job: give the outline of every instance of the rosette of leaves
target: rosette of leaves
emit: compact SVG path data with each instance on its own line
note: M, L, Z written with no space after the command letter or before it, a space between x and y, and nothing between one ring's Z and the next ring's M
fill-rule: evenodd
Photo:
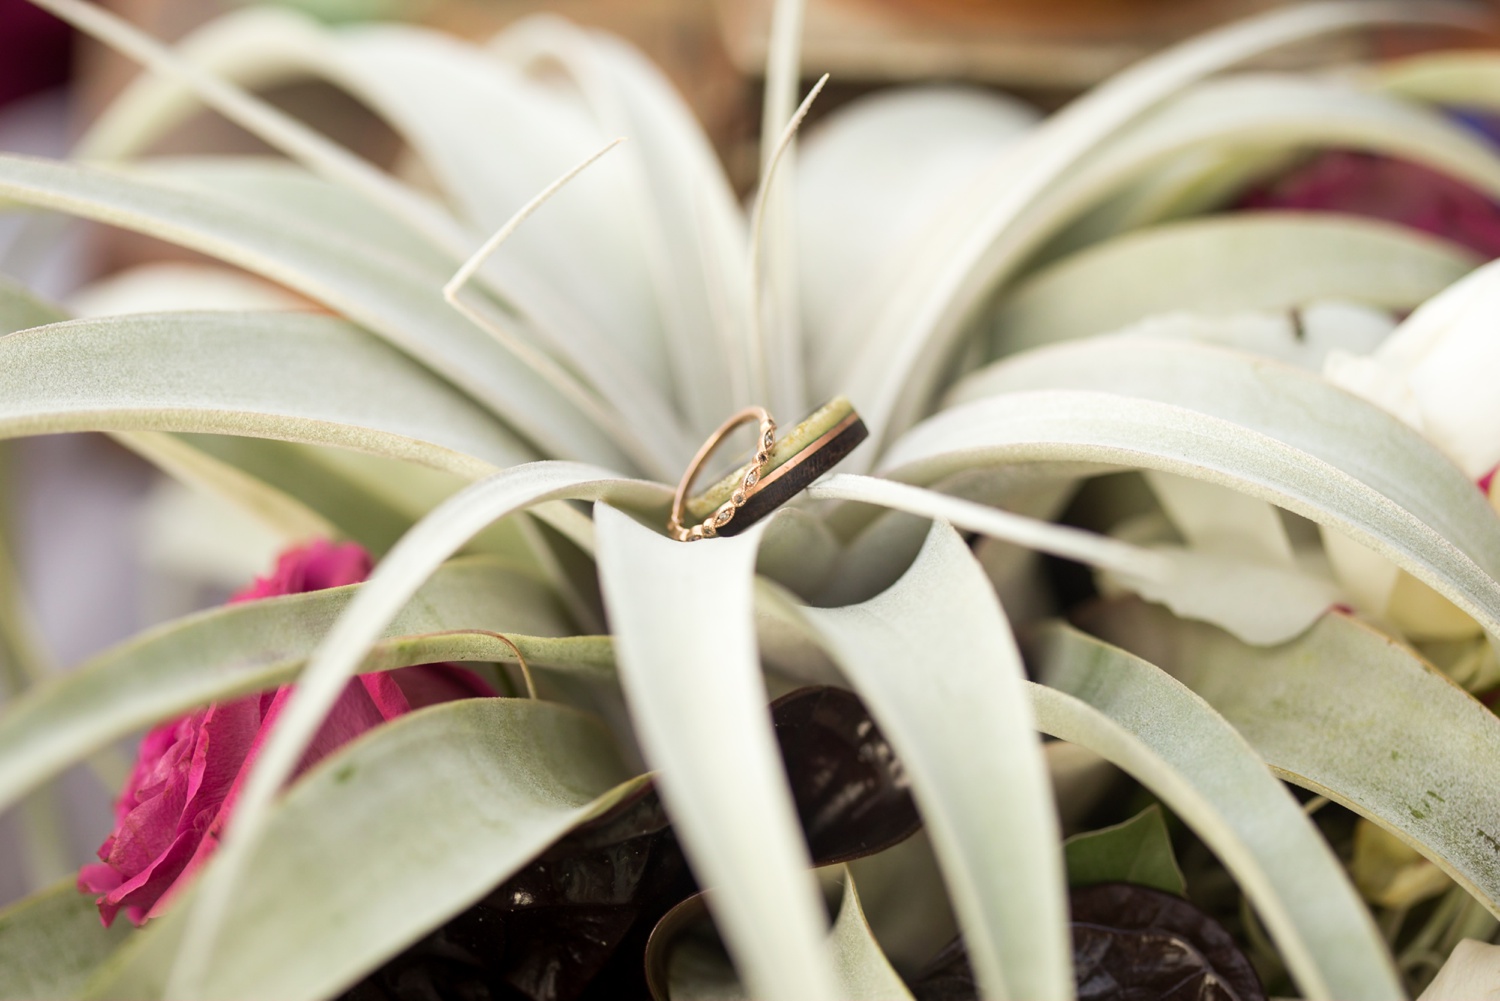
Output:
M983 997L1069 998L1075 991L1058 807L1080 808L1063 760L1079 747L1117 766L1170 807L1234 882L1295 990L1308 998L1395 998L1500 913L1500 799L1490 778L1500 725L1471 689L1494 684L1488 640L1500 634L1500 523L1440 423L1399 417L1370 380L1319 374L1328 353L1369 354L1405 314L1437 295L1422 323L1484 306L1487 275L1441 294L1480 263L1460 246L1395 225L1334 215L1214 213L1311 151L1331 145L1407 159L1500 198L1500 156L1443 109L1496 107L1500 60L1476 51L1338 73L1243 72L1243 64L1295 43L1392 24L1468 26L1472 9L1431 4L1305 4L1205 35L1131 69L1045 120L997 96L945 89L890 92L832 115L793 156L799 4L779 5L768 75L763 179L749 207L739 205L700 131L657 71L621 42L547 17L478 45L399 25L326 29L281 10L241 11L168 51L87 3L38 0L152 70L118 97L65 162L0 156L0 205L99 221L184 246L225 266L123 273L67 306L0 284L0 428L6 436L105 431L179 477L247 508L291 540L326 534L358 540L382 558L367 584L205 613L161 626L59 678L25 685L35 657L8 601L5 640L15 696L0 718L0 798L13 805L123 736L196 705L297 680L299 688L257 762L216 858L167 914L138 931L100 931L89 901L64 885L0 916L0 977L16 996L316 997L333 996L491 893L571 832L636 793L647 770L748 994L789 1000L892 995L895 945L858 917L830 926L765 705L788 682L837 683L858 693L901 760L937 863L899 885L951 907ZM727 412L759 402L784 423L841 393L858 406L872 437L842 468L744 536L681 545L661 534L671 482ZM527 655L544 699L470 699L414 713L355 742L278 795L331 702L352 673L434 661L510 662L502 633ZM1335 802L1437 872L1446 911L1415 927L1412 894L1370 904L1288 783ZM257 89L309 77L347 90L405 143L400 170L382 171L255 97ZM150 158L151 143L205 103L268 142L283 158ZM1052 620L1037 550L1096 568L1102 596L1081 629ZM1366 852L1382 879L1360 881L1374 901L1401 875ZM574 168L622 135L630 141L573 177Z

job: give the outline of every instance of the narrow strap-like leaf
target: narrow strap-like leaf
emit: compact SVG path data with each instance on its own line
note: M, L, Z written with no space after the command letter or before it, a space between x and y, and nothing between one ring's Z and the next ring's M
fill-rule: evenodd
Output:
M467 392L551 455L590 459L629 469L626 455L609 440L609 430L597 427L554 391L536 379L503 348L447 306L439 291L447 275L428 275L408 261L388 257L353 240L339 239L271 208L253 212L241 204L115 171L13 156L0 156L0 198L108 222L195 249L269 278L326 305L375 332Z
M600 577L612 633L616 636L619 675L644 755L658 775L659 789L698 881L713 891L708 905L753 997L832 1001L839 996L834 972L823 947L825 922L807 850L773 734L755 640L753 609L754 562L762 530L755 528L740 536L690 543L675 542L647 529L624 514L602 504L595 507Z
M1025 672L1003 613L981 568L952 527L938 522L913 565L894 587L866 603L839 608L803 610L899 755L930 835L984 996L996 998L1070 998L1073 993L1070 941L1066 924L1065 879L1051 790L1024 687Z
M1258 212L1202 218L1134 232L1093 246L1032 275L1005 296L992 321L992 351L1007 354L1053 342L1113 332L1155 315L1184 312L1223 313L1246 310L1287 310L1317 299L1345 299L1394 310L1410 310L1462 277L1477 263L1473 256L1441 240L1389 223L1334 215L1316 216L1304 213ZM1142 281L1142 275L1172 275L1171 281Z
M0 340L0 437L75 431L182 431L242 434L340 446L416 461L472 478L529 459L528 450L495 419L420 366L340 319L293 313L171 313L73 321L11 334Z
M360 586L352 586L211 610L158 626L35 688L0 714L0 807L95 750L155 722L200 705L290 680ZM383 632L384 640L465 629L542 636L566 631L553 598L532 579L483 558L455 561L434 575L415 602ZM422 643L386 649L375 667L404 666L395 662L439 652ZM527 652L540 662L546 659L544 651L528 647Z
M1459 470L1409 428L1376 407L1302 373L1307 383L1277 379L1290 390L1320 385L1329 409L1254 406L1249 396L1218 383L1228 420L1182 406L1111 393L1080 390L1055 390L1007 393L948 410L910 432L893 454L892 477L914 482L932 482L979 465L1003 466L1020 462L1079 462L1157 469L1231 487L1345 532L1434 587L1496 635L1500 635L1500 524ZM1262 362L1238 369L1249 384L1291 367ZM1215 390L1205 383L1192 390L1193 404L1216 410ZM1170 367L1159 374L1170 383L1177 375ZM1220 349L1173 345L1191 351L1212 352ZM1114 375L1125 385L1126 372L1117 368Z
M1500 917L1500 796L1485 769L1474 767L1476 761L1500 761L1500 722L1491 711L1401 644L1346 615L1328 615L1296 641L1269 649L1248 646L1210 627L1177 621L1158 611L1131 606L1102 610L1089 624L1132 645L1150 629L1152 650L1165 650L1168 670L1217 709L1245 736L1277 774L1294 783L1321 793L1380 824L1427 857ZM1134 625L1126 617L1142 616Z
M1206 843L1236 879L1257 910L1306 998L1387 1001L1404 996L1393 963L1379 932L1334 853L1296 801L1272 775L1251 746L1209 705L1157 667L1066 627L1053 626L1042 637L1037 666L1042 683L1031 687L1034 709L1043 731L1097 751L1157 793Z

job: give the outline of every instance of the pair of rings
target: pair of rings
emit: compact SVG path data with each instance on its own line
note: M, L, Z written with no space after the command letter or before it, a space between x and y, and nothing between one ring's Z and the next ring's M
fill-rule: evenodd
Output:
M776 437L777 424L764 407L752 406L735 413L710 435L694 456L677 487L667 527L670 538L685 542L738 534L781 506L844 458L869 432L849 402L841 396L816 410L779 441ZM687 495L705 463L734 429L751 422L758 423L758 436L752 460L691 501Z

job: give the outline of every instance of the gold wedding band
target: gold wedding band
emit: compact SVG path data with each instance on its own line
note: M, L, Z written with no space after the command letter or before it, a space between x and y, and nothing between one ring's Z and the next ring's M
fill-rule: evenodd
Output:
M757 485L775 442L775 422L764 408L753 406L739 411L727 420L704 442L690 463L675 492L668 527L669 535L678 541L692 541L714 537L731 522ZM684 526L683 521L688 492L706 460L735 428L750 421L759 421L759 437L754 460L741 476L738 488L706 519L690 528Z
M676 490L668 523L668 535L681 542L739 534L781 506L844 458L869 432L846 398L839 397L818 409L779 441L775 439L776 423L763 407L748 407L733 415L710 436L694 456ZM690 501L687 495L705 462L735 428L753 421L759 422L759 435L753 460ZM690 517L700 522L687 526Z

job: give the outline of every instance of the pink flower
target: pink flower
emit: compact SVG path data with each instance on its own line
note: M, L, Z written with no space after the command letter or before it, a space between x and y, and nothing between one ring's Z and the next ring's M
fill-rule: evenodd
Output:
M150 730L141 743L136 764L116 805L116 826L97 851L102 863L85 865L79 872L79 890L100 894L97 903L103 923L110 926L120 908L137 925L161 913L178 887L187 883L215 849L239 789L292 688L288 687L209 706ZM370 728L417 708L456 699L497 694L472 672L452 664L432 664L361 675L351 680L298 766L297 775ZM328 588L362 581L371 569L368 555L358 545L320 541L283 553L272 576L259 579L231 599L231 603Z
M1344 151L1325 152L1278 179L1254 191L1242 200L1239 207L1253 209L1284 209L1339 212L1395 222L1451 240L1489 258L1500 257L1500 208L1477 190L1454 178L1414 163L1374 155Z

